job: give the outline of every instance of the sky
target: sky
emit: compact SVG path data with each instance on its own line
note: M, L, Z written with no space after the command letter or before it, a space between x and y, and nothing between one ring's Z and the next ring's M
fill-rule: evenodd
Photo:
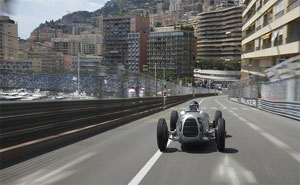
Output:
M107 0L14 0L12 4L13 5L11 11L12 12L9 16L18 23L18 28L19 36L23 39L27 39L32 31L42 23L44 23L47 19L47 21L60 19L62 16L75 11L83 10L90 11L94 11L100 8L104 5Z

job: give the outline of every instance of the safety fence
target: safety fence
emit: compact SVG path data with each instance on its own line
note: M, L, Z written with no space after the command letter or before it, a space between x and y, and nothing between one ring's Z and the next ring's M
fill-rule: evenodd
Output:
M179 85L180 80L173 80L173 82L167 81L166 83L164 79L157 79L151 76L141 73L130 73L123 69L108 69L104 71L103 70L87 73L82 72L79 74L65 74L67 73L59 74L32 73L0 72L0 89L7 91L10 90L24 89L28 91L33 92L38 89L39 90L45 92L47 91L47 96L53 99L58 95L62 98L67 99L99 98L103 99L124 98L152 97L159 96L175 96L191 94L211 93L215 91L215 89L189 87L181 85Z
M256 107L259 109L276 114L300 120L300 55L292 58L265 71L267 77L270 80L266 82L266 77L252 76L237 83L233 84L229 87L228 94L229 100L251 106Z

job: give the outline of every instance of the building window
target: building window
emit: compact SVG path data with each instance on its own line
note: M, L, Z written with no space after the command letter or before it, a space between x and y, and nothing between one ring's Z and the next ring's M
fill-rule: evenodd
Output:
M261 37L262 41L263 39L262 49L270 48L271 46L271 34L273 33L268 33Z
M260 50L260 38L256 38L258 39L255 39L255 50Z
M272 8L267 11L267 12L264 16L264 24L263 25L265 26L271 23L273 19L273 9Z
M283 15L284 13L284 5L285 1L284 0L280 0L275 6L275 18L277 19Z
M274 42L274 46L277 46L282 45L283 39L282 41L283 37L283 30L281 27L280 29L274 30L272 34L272 41Z

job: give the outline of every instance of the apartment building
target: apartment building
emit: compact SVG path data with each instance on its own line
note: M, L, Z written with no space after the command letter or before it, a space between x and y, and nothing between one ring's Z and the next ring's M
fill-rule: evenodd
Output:
M193 75L193 69L195 62L195 39L193 31L183 30L177 30L161 32L154 32L150 33L149 37L148 50L148 68L149 72L154 72L155 68L159 71L163 71L164 69L173 73L175 77L185 77Z
M3 60L14 59L18 58L19 45L18 38L18 26L16 22L12 20L7 16L0 16L0 60Z
M33 72L34 69L33 68L34 65L32 61L24 59L13 59L6 61L0 60L0 72Z
M129 42L128 49L128 66L129 72L135 73L142 72L143 72L143 64L144 66L147 62L147 52L148 34L146 33L129 33L128 36L128 44Z
M77 56L78 54L83 55L92 55L101 56L102 54L102 38L100 34L84 34L82 35L69 37L63 38L53 38L52 41L52 45L54 49L54 51L59 52L61 52L68 55Z
M107 17L103 19L103 41L104 47L103 51L104 61L115 64L124 64L128 68L129 46L129 33L149 33L150 27L149 18L141 16L125 16L121 17Z
M242 48L243 50L242 59L241 78L245 78L251 75L265 76L264 71L269 68L285 60L294 56L299 55L300 51L300 0L244 0L243 3L247 6L243 13L243 25L242 29L243 33Z
M80 64L80 71L83 72L88 73L93 75L97 74L102 63L103 59L103 57L97 56L80 56L78 59L78 56L72 56L71 61L71 66L70 70L74 72L76 72L78 69L78 60Z
M55 52L50 49L50 48L45 47L38 45L40 46L32 46L31 50L29 51L28 52L28 59L33 62L33 67L34 71L37 71L47 73L60 73L64 71L64 57L63 53L59 52Z
M238 6L221 10L206 12L199 14L198 20L196 28L197 38L197 59L198 61L204 58L215 58L234 61L240 61L241 57L242 21L242 16L243 8Z

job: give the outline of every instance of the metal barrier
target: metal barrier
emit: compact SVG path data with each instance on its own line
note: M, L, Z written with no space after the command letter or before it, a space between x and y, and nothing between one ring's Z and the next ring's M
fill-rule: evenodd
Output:
M300 120L300 102L289 102L275 101L271 101L260 99L258 99L258 104L257 108L268 112L284 116L295 119Z
M1 132L0 136L1 142L1 148L4 148L15 145L33 140L84 127L95 124L103 123L109 121L132 118L140 116L150 115L155 112L159 112L165 108L171 107L189 100L195 97L203 97L215 95L215 94L193 94L188 95L164 97L139 98L125 99L95 100L49 101L15 102L6 102L0 103L1 109L0 126Z

